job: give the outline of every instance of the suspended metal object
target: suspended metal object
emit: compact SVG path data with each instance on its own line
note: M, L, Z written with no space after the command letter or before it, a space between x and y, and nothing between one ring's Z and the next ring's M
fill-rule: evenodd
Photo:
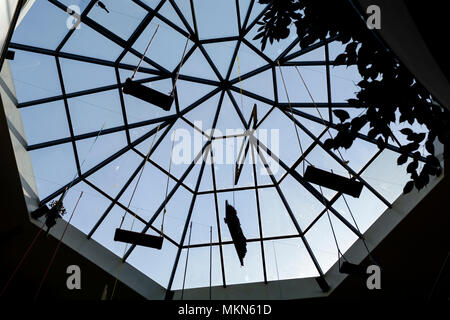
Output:
M173 96L169 96L162 93L153 89L136 82L134 82L131 78L127 78L125 84L123 88L123 92L130 95L159 107L166 111L170 111L174 98Z
M315 168L314 166L309 165L306 170L304 175L304 179L312 183L337 191L350 195L357 198L359 197L362 191L363 185L361 182L350 179L330 172Z
M99 1L97 2L97 6L98 6L102 9L108 13L110 13L110 12L107 8L103 2Z
M143 246L153 248L160 250L162 248L163 240L163 236L155 236L143 233L120 229L119 228L115 230L114 240L117 241L123 242L131 244Z
M179 64L174 83L171 92L167 95L138 83L133 81L134 78L149 48L151 43L157 32L160 26L158 25L143 54L140 61L133 74L131 78L127 78L125 84L123 88L123 92L130 95L159 107L166 111L170 111L172 105L174 100L174 96L176 85L181 67L182 66L188 43L191 35L188 36L181 60L180 64Z
M241 228L239 218L237 217L237 213L233 206L229 205L226 200L226 216L224 220L228 227L230 233L237 253L242 267L244 265L243 261L247 251L246 240Z

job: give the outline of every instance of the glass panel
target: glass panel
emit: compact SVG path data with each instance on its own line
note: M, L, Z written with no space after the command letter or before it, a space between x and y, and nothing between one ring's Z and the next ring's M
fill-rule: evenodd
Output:
M13 35L12 42L48 49L55 50L61 41L69 31L72 26L72 20L70 15L63 10L55 6L48 1L34 1L34 2L30 9L27 13L25 18L18 25ZM74 1L71 1L71 4L75 4Z
M115 197L138 166L142 159L133 151L128 151L128 152L109 163L90 176L89 176L88 180L110 196Z
M61 187L70 182L75 178L76 168L73 152L72 143L67 143L65 144L59 145L36 150L30 152L34 173L38 189L39 197L42 199Z
M77 135L90 132L94 132L114 127L120 126L124 124L123 117L117 90L112 90L70 99L68 100L71 117L74 129L74 134Z
M64 52L102 59L111 61L115 61L124 49L103 36L99 33L84 24L80 29L76 29L69 39L62 48L63 53Z
M47 103L19 109L21 114L27 138L27 141L29 145L65 138L70 136L64 103L60 100L55 102Z
M297 239L289 239L270 241L265 241L264 246L267 270L267 276L269 281L298 278L314 277L319 275L310 257L300 238ZM277 299L283 299L283 291L280 286L279 291L279 295L275 295Z
M100 135L96 142L96 137L77 141L76 144L82 173L87 171L96 165L100 163L127 145L125 134L122 132Z
M247 252L244 261L244 266L241 266L234 245L227 245L223 246L223 254L226 262L225 267L225 272L227 284L232 285L232 284L245 283L259 282L263 281L263 270L262 261L261 248L259 243L252 242L247 244Z
M60 59L62 72L66 93L71 93L85 90L114 84L117 83L115 75L114 68L102 66L96 64L81 62L65 59Z
M153 36L158 25L160 26L147 52L146 57L155 61L160 65L172 72L177 67L181 60L186 43L187 38L157 18L154 18L137 40L133 46L140 54L143 54L149 42ZM193 44L190 40L186 51L187 53ZM166 39L172 39L169 41Z
M183 286L184 275L186 270L184 289L202 287L209 287L210 281L210 264L211 266L211 274L212 286L217 286L222 284L222 279L221 262L219 249L216 245L212 249L212 266L210 263L210 247L192 248L189 251L189 255L187 263L187 270L186 267L186 261L187 249L183 249L181 253L173 285L173 290L181 290ZM205 294L202 299L209 300L209 290L205 290ZM189 292L184 292L184 299L189 299ZM198 300L198 295L195 296Z
M227 42L214 43L208 44L208 43L203 45L208 54L223 77L226 77L232 58L237 42L235 41L229 41Z
M96 6L89 12L88 16L95 21L113 33L125 40L127 40L145 16L147 12L133 2L127 1L103 0L103 1L109 13L105 12L101 7Z
M236 14L235 0L223 0L219 2L214 2L207 0L199 0L195 2L195 12L199 33L199 38L202 39L214 38L232 36L238 34L237 12Z
M44 55L36 54L20 51L16 51L15 59L11 61L11 68L17 96L19 102L24 102L53 96L62 95L55 59L53 57Z

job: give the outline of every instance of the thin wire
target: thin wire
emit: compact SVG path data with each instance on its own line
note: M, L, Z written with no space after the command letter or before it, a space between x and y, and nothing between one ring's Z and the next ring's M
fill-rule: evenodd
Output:
M338 255L338 259L339 269L340 267L340 258L342 255L342 257L346 262L347 260L340 250L335 232L331 219L329 212L328 207L326 207L326 211L329 222L332 232L335 243L337 250ZM325 197L324 197L322 188L320 185L319 188L323 199L325 202Z
M275 263L277 275L279 290L280 295L280 299L282 298L282 294L280 280L278 267L277 258L275 247L274 241L272 241L272 244L274 253Z
M147 52L156 34L159 28L159 24L158 24L156 29L147 46L137 66L132 75L131 80L133 80L137 72L140 67L141 64L144 59Z
M330 127L327 125L326 124L324 119L307 85L300 71L297 66L294 66L298 73L305 88L319 115L322 121L324 126L326 126L327 132L329 134L330 138L334 139L330 131ZM337 151L341 159L344 163L348 163L349 162L345 160L341 153L339 149Z
M45 224L45 222L44 222L39 230L30 244L22 257L14 270L8 279L0 293L0 297L2 296L7 289L9 285L15 276L17 272L23 263L25 259L28 255L31 249L34 245L39 236L42 231Z
M97 143L98 139L102 132L106 124L106 121L104 121L102 126L93 142L90 147L80 166L80 171L81 169L88 158L95 144ZM78 174L78 172L75 172L74 176L72 179L71 183L65 189L65 190L58 201L60 203L62 203L63 200L67 194L69 189L72 187Z
M209 300L212 300L212 226L210 226L210 267L209 284Z
M282 71L281 66L279 61L277 61L282 80L282 81L290 110L292 122L296 133L296 135L302 156L304 154L303 149L298 131L298 129L296 125L292 107L291 104L288 92L284 78L283 72ZM303 176L305 173L305 163L306 162L302 161L303 169Z
M126 215L130 207L131 203L136 191L138 186L144 170L149 158L154 145L154 143L158 134L160 127L160 125L159 125L153 139L148 153L145 158L144 163L137 180L133 190L132 194L128 203L127 208L124 212L119 227L120 230L122 226L123 225ZM124 264L124 258L122 257L120 264L117 271L112 292L110 298L110 300L112 300L114 296L120 274L121 271ZM131 230L133 230L134 223L136 219L136 212L134 212L134 217L132 221ZM126 244L124 249L124 253L123 255L124 257L128 247L128 244Z
M50 271L51 266L52 266L57 253L64 237L69 225L76 210L80 200L83 194L83 190L79 196L74 208L69 219L66 224L65 228L61 236L52 256L39 285L39 286L35 294L34 299L35 300L37 299L41 290L42 286L45 281L49 271Z
M170 179L170 174L171 172L173 152L175 139L172 140L172 145L171 150L169 168L167 178L165 194L164 206L162 218L161 227L161 236L163 236L163 230L166 212L167 199L168 195L168 190Z
M119 230L121 228L125 219L127 211L129 210L130 206L136 191L145 168L146 164L147 163L154 145L154 143L158 134L160 127L160 125L159 125L155 134L153 138L153 140L149 150L146 156L144 163L137 180L127 206L127 209L125 210L121 220L121 222L119 226ZM136 218L136 212L134 215L134 219ZM134 220L133 221L134 224Z
M231 169L232 173L231 178L232 176L232 191L233 203L233 207L235 207L235 188L234 184L235 180L235 176L236 172L233 170L234 166L232 166Z
M188 244L187 252L186 257L185 267L183 281L181 297L181 300L183 300L184 296L184 292L186 276L188 263L189 253L191 239L192 229L192 221L190 224L190 230Z
M190 38L191 35L189 33L189 37L188 35L186 42L182 56L176 75L174 82L173 88L170 94L171 98L173 96L175 91L177 82L179 77L180 70L182 66L184 63L184 59L187 48Z
M5 291L15 276L15 275L21 266L23 262L28 255L31 249L34 245L43 229L45 223L44 221L41 227L27 249L16 267L12 273L10 277L0 293L1 297ZM91 145L85 157L80 166L80 170L86 161L98 139L105 126L106 122L104 122L102 126L95 139ZM69 189L71 188L77 176L78 172L76 172L70 184L65 189L57 203L61 203L67 194Z
M242 113L244 107L243 100L243 94L242 85L241 76L240 65L239 58L237 55L236 61L237 59L238 70L239 82L240 90L241 106L240 108Z
M356 228L357 228L358 232L361 233L358 225L350 207L343 193L342 195L343 199L350 214L354 223ZM373 258L365 240L363 236L361 239L368 253L368 255L371 261L374 262L375 262L374 258Z

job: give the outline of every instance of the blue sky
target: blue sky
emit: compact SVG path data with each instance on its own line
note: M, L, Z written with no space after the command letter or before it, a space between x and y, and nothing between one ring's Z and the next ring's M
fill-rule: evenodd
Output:
M17 50L16 59L11 63L18 99L21 103L62 94L54 57ZM124 125L118 89L67 99L75 136ZM13 35L13 42L51 50L55 50L68 31L66 22L69 15L47 1L38 0ZM66 143L30 152L40 198L44 198L73 179L76 170L72 144ZM268 280L316 276L317 272L300 238L263 242ZM29 145L70 137L63 100L20 108ZM158 24L160 28L146 56L172 72L180 60L187 38L155 17L132 47L142 53ZM238 35L235 0L195 0L195 10L200 40ZM67 93L117 84L114 68L61 58L61 68ZM396 153L385 150L361 176L391 202L399 196L407 179L404 167L396 167ZM112 13L108 14L95 6L88 16L123 39L128 39L145 15L145 10L130 1L103 0ZM111 202L87 184L82 182L70 189L64 204L70 214L81 191L84 195L72 221L75 226L87 234ZM63 47L61 51L114 62L123 49L83 23ZM130 208L147 221L164 200L166 175L154 165L147 164ZM161 251L137 247L127 261L162 285L167 286L177 248L166 240ZM261 242L249 242L244 267L240 267L233 245L223 245L227 284L263 281ZM86 179L114 198L143 158L135 152L128 151ZM260 189L263 237L297 234L275 188ZM305 230L322 210L324 206L289 175L279 184L301 227ZM126 134L122 131L101 136L93 146L94 138L76 141L80 162L84 162L81 172L85 172L127 145ZM280 133L280 158L290 166L301 156L292 121L275 108L259 128L268 130L278 129ZM209 227L213 226L213 243L218 241L214 196L209 193L198 196L193 211L192 244L209 243ZM308 230L306 237L324 272L336 261L337 254L326 213ZM168 203L164 229L167 235L176 241L180 240L192 194L181 186ZM365 187L360 198L346 197L361 231L366 230L387 207ZM255 191L235 191L235 203L244 233L248 239L259 237ZM331 67L332 102L343 102L354 96L359 76L355 67ZM186 287L208 286L209 282L209 246L190 250ZM118 227L124 210L115 205L92 238L121 257L126 244L113 241L114 230ZM175 107L166 112L130 96L123 95L129 124L175 114ZM316 102L327 102L326 66L301 66L300 70ZM205 49L222 76L226 76L236 41L205 44ZM182 67L180 74L219 81L198 47ZM268 63L243 43L238 52L239 68L235 60L230 78L234 79ZM267 99L275 100L271 69L241 82L242 88ZM181 110L213 90L215 86L179 80L177 87ZM350 150L341 153L356 172L379 150L374 145L358 139ZM294 67L281 67L291 103L311 101ZM202 121L204 130L211 127L220 96L219 92L184 116L190 121ZM347 171L317 145L306 159L321 169L345 175ZM226 93L216 127L221 130L242 128L242 124ZM256 102L260 119L271 109L270 105L232 91L233 96L247 120ZM168 133L150 160L168 170L172 143ZM214 167L218 189L232 188L233 165L219 164ZM351 231L332 215L332 219L341 249L345 251L357 238ZM223 221L225 200L232 202L232 192L219 192L218 197L222 241L232 240ZM268 46L264 52L270 59L276 58L296 37L292 32L290 38ZM213 246L213 286L222 284L219 247ZM187 30L170 3L166 3L158 12L182 29ZM311 61L324 60L324 48L320 47L292 61ZM212 190L211 166L206 165L199 191ZM238 187L254 185L251 166L245 165ZM186 250L182 250L173 288L181 287ZM296 116L313 134L318 135L326 128L321 124ZM189 1L175 0L192 29L193 23ZM154 124L129 130L132 142L158 125ZM173 88L169 79L149 83L152 88L168 93ZM187 187L194 189L200 168L197 164L184 181ZM333 207L349 221L351 217L341 196ZM277 92L280 102L288 102L277 67ZM134 185L134 180L118 200L127 206ZM302 146L305 150L314 141L299 128ZM121 63L137 65L139 58L127 52ZM146 155L152 141L152 136L135 148ZM62 4L86 7L88 0L64 0ZM179 178L188 166L183 164L172 167L172 174ZM330 43L331 60L343 49L338 43ZM194 130L180 118L170 131L178 129ZM253 40L257 26L245 37L255 48L260 48L259 42ZM241 22L248 8L249 0L240 0ZM251 22L264 7L256 3L250 15ZM119 69L119 75L122 82L133 73L129 70ZM259 174L258 184L271 184L269 176ZM302 108L304 112L319 117L318 111L313 108ZM331 199L337 192L323 189L325 197ZM154 9L159 1L145 0L146 4ZM125 227L131 227L133 216L127 215ZM141 230L144 225L136 220L133 230ZM322 116L328 121L328 109L321 109ZM143 73L137 73L137 80L150 76ZM358 115L362 110L349 110L350 115ZM236 149L240 144L240 139L232 139ZM281 169L276 175L278 180L285 172ZM159 217L153 225L158 228L161 222ZM170 179L169 190L176 184ZM188 51L194 43L189 40ZM144 62L142 67L153 68ZM302 164L296 169L302 173ZM296 45L291 52L299 51Z

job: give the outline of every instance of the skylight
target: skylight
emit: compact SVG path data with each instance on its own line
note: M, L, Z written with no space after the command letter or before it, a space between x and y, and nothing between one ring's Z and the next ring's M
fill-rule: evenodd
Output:
M321 145L330 135L335 135L333 110L345 108L351 115L362 111L348 107L346 100L353 97L359 77L355 66L333 66L333 59L343 49L330 39L301 51L293 31L288 39L270 44L262 52L259 41L253 39L259 26L255 24L267 8L253 0L190 1L176 0L102 0L109 13L89 0L37 0L14 34L10 47L16 51L15 61L10 61L41 203L57 199L67 186L71 186L64 200L66 210L71 213L81 191L85 192L70 223L116 254L166 288L177 289L182 288L188 247L189 251L185 288L209 286L210 256L210 228L212 228L212 286L318 276L327 271L337 260L338 254L330 224L330 217L341 252L345 252L401 193L407 178L403 168L396 165L397 144L380 151L374 142L362 134L349 151L326 151ZM187 42L186 54L176 86L175 101L168 112L122 92L125 80L131 76L158 25L158 31L135 78L143 84L165 94L170 93ZM353 173L365 185L358 199L315 184L300 184L307 164L346 177ZM114 241L114 233L127 209L147 154L152 145L153 150L146 164L125 218L123 228L155 235L160 231L166 192L166 184L170 169L162 249L158 250ZM250 147L238 183L234 185L235 164L248 122L256 103L258 119L255 137L275 153L274 158L263 150L259 158L255 146ZM241 266L225 221L225 200L236 208L247 243L247 254ZM172 137L177 137L174 145L180 148L183 141L182 133L189 133L190 146L175 156L189 158L189 162L171 163ZM78 8L82 17L80 28L70 30L75 18L67 13ZM191 165L200 150L205 150L205 165L200 157ZM263 161L268 161L275 183L267 173ZM296 68L301 72L307 86L303 85ZM253 156L257 159L255 167L249 162ZM327 45L329 50L329 60L324 52Z

